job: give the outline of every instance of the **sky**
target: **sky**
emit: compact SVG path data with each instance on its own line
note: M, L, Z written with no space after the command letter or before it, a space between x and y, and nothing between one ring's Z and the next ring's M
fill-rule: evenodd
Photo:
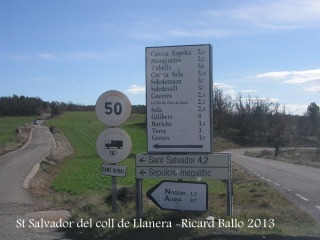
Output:
M218 87L235 99L239 95L263 98L284 104L290 114L303 114L312 101L320 105L320 0L164 0L160 1L146 0L17 0L0 0L0 96L24 95L30 97L38 97L46 101L61 101L89 105L93 105L102 93L109 90L117 90L126 94L133 105L146 104L145 87L145 47L203 44L211 44L213 49L212 64L214 86Z

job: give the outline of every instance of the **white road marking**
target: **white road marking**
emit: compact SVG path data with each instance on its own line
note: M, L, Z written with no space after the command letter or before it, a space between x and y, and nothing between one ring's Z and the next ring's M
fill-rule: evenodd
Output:
M297 193L295 195L299 197L305 201L309 201L310 200L301 195Z
M290 192L293 191L291 189L287 187L282 187L285 189Z
M275 185L280 186L280 184L275 182L273 182Z
M316 205L318 206L314 206L319 210L320 210L320 206Z
M251 168L247 167L246 167L248 170L253 171Z

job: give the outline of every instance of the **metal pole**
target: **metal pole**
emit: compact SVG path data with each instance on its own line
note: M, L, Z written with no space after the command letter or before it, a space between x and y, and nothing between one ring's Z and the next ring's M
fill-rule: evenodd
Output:
M143 198L142 200L142 179L137 179L136 177L136 217L137 219L141 219L143 215L142 202Z
M232 170L231 153L229 156L229 176L227 182L226 180L227 192L227 214L228 216L232 216L233 214L233 189L232 174Z
M116 181L116 177L114 176L112 176L112 212L115 213L117 212L117 194Z
M229 181L228 179L226 183L227 189L227 214L228 216L232 216L233 214L233 204L232 187L232 181L230 178Z

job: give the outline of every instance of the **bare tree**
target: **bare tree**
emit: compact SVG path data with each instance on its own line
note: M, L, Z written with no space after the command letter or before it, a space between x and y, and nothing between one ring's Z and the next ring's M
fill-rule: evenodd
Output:
M255 126L254 119L255 103L252 97L249 95L246 97L242 97L244 96L240 93L239 93L235 101L234 107L237 114L238 122L238 127L240 130L240 134L243 135L248 135L253 133L254 131L254 124Z
M294 139L294 129L293 129L290 116L285 114L285 109L281 112L280 113L277 109L274 114L270 115L269 124L268 128L271 142L274 147L275 151L274 154L275 158L279 153L282 148L290 146L293 143Z
M214 120L214 124L217 129L222 130L227 128L231 126L228 125L231 114L232 106L231 97L228 95L224 95L222 90L216 87L214 87L213 92L213 102Z

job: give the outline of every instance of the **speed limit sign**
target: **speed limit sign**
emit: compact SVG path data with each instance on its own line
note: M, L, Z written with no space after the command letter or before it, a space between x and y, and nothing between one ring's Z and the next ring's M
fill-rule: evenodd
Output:
M96 103L96 114L100 120L101 121L107 125L112 126L118 126L125 122L129 117L131 113L131 104L129 100L126 95L125 95L121 92L113 90L104 93L99 97Z

